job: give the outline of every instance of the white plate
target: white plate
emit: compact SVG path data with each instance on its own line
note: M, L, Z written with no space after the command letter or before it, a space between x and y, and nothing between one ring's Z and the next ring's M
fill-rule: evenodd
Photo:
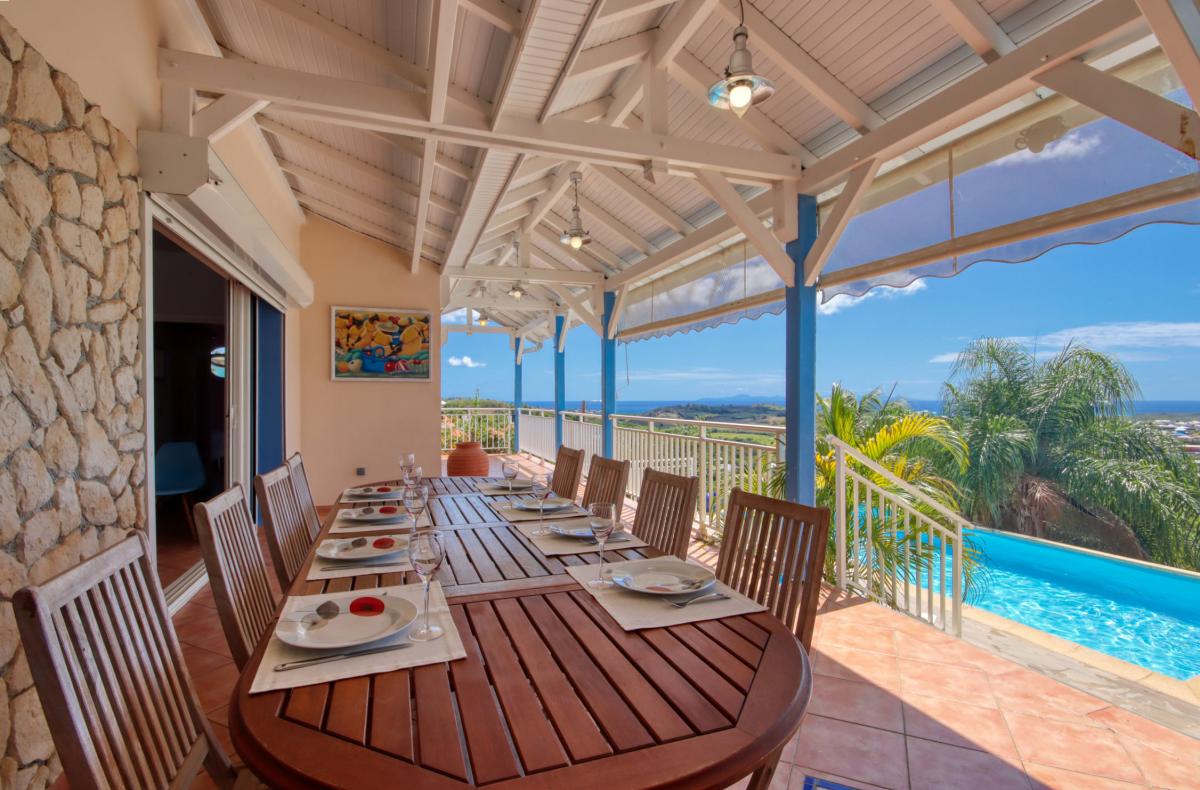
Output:
M544 501L544 512L554 512L575 506L574 501L559 497L551 497ZM519 499L512 502L512 506L520 510L535 512L539 512L539 502L535 499Z
M586 525L582 526L564 526L557 524L551 524L547 527L551 533L565 537L584 539L592 539L594 536L590 527ZM614 536L618 533L613 532Z
M338 516L351 521L390 523L404 520L407 516L406 510L397 506L385 506L379 507L368 506L356 508L349 508L339 511Z
M360 487L347 489L346 494L350 497L358 499L401 499L403 496L403 490L401 486L364 486Z
M612 574L613 582L626 589L637 592L654 595L675 595L702 591L714 585L716 581L715 576L705 568L675 559L664 559L615 569Z
M415 605L404 598L365 594L356 598L344 597L337 601L342 610L336 617L324 621L317 615L287 615L277 623L275 634L282 642L297 647L316 650L341 649L368 644L394 635L415 621L419 611ZM364 602L377 602L375 611L361 614L353 604Z
M404 553L408 549L409 537L397 535L385 535L359 538L342 538L323 541L317 548L316 553L321 558L337 561L357 561L381 559ZM356 541L362 541L361 545L354 545Z
M513 490L527 490L532 488L533 484L532 480L518 478L511 481L511 486ZM509 481L503 479L488 483L494 487L509 489Z

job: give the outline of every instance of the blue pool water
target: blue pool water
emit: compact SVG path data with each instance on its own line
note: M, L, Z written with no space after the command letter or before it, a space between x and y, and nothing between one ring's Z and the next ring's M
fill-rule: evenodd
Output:
M1187 679L1200 675L1200 577L1168 571L1002 533L974 530L970 538L982 552L987 577L967 602L983 609L1174 678Z

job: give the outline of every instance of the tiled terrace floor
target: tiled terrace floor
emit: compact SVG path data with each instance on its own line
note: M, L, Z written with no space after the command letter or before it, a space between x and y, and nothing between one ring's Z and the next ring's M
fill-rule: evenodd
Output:
M867 601L827 591L818 618L813 650L814 696L803 728L785 751L772 788L802 790L807 776L825 778L855 788L1004 790L1010 788L1112 789L1139 787L1200 788L1200 742ZM202 705L232 755L226 719L228 700L237 675L216 616L210 591L205 589L175 617L187 662L198 686ZM692 553L698 561L710 563L716 559L713 550L696 544Z

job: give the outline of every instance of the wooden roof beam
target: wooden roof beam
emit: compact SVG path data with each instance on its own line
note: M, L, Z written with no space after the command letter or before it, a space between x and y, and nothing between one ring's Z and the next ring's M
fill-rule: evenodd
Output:
M1016 45L977 0L929 0L930 3L965 42L986 62L991 62L1015 49Z

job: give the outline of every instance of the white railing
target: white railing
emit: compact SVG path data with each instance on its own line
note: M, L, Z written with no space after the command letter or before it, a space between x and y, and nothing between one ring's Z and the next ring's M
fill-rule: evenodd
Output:
M568 447L585 450L583 476L589 473L591 457L603 454L603 439L600 414L577 412L563 412L563 444Z
M836 469L834 522L837 585L919 618L947 632L960 637L964 581L962 567L964 530L972 527L969 522L838 439L827 438L834 449Z
M522 408L519 413L519 435L520 445L518 450L553 462L555 455L554 414L553 410Z
M447 408L442 410L441 429L441 448L443 452L453 450L458 442L469 441L478 441L486 452L510 452L512 448L512 410L501 408L471 408Z

